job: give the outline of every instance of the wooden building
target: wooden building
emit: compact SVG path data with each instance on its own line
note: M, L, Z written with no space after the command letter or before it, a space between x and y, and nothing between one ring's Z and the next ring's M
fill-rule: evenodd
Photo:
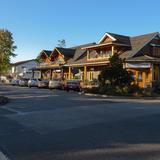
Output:
M56 48L52 51L42 51L39 56L40 62L39 66L36 67L36 69L41 71L41 78L46 79L55 78L74 79L78 79L83 81L84 83L89 84L98 79L98 76L103 68L108 66L109 62L109 57L117 53L122 59L125 59L125 63L124 65L128 70L133 72L134 78L136 84L143 88L150 86L156 81L160 80L160 34L157 32L138 36L132 37L111 33L106 32L103 36L98 43L93 43L74 47L70 48Z

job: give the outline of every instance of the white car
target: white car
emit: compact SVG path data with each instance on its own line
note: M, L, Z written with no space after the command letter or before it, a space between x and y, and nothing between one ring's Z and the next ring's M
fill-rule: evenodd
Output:
M49 89L62 89L62 84L63 84L61 79L53 79L49 81Z
M40 80L42 81L38 81L38 88L48 88L49 86L49 81L47 80Z
M39 79L30 79L28 82L28 86L29 88L34 87L38 87L38 82L42 80Z

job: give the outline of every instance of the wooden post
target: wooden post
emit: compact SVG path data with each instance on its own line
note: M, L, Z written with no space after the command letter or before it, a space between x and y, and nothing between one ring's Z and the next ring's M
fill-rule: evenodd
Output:
M32 70L32 78L34 78L34 70Z
M50 79L52 79L52 69L50 69Z
M42 79L43 78L42 73L42 69L40 72L40 78Z
M69 74L68 78L70 81L71 77L71 67L69 67Z
M114 54L114 46L112 46L112 57Z
M84 81L88 80L87 79L87 66L84 66Z
M154 66L155 65L151 64L150 73L151 77L150 78L151 88L153 86L154 76Z

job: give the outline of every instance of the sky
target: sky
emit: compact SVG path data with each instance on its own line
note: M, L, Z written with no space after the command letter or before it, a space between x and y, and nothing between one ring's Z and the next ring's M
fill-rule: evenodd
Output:
M76 45L99 41L105 32L112 32L114 33L132 36L154 32L160 31L160 0L0 0L0 29L7 29L13 33L13 37L17 48L14 53L18 54L16 58L12 58L12 62L14 62L36 58L42 49L53 50L57 46L58 40L65 39L66 41L66 47L70 47Z

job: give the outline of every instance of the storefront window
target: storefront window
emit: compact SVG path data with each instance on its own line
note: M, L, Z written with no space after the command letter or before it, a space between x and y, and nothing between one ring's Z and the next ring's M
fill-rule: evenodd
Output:
M138 81L142 81L142 72L139 72L138 75Z

